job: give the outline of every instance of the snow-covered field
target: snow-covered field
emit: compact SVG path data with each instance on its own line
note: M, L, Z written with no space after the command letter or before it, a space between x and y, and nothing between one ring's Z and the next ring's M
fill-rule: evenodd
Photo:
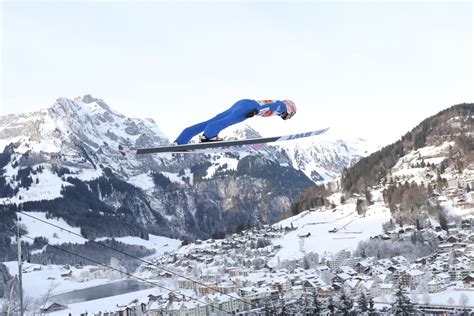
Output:
M128 182L134 186L140 188L145 191L152 189L155 185L150 175L143 173L145 174L141 174L128 178Z
M87 277L87 273L93 267L88 267L76 268L71 266L70 269L66 269L62 266L56 265L43 266L38 264L34 264L24 263L24 269L25 273L23 274L25 295L37 299L44 295L50 287L54 287L53 294L58 294L74 290L105 284L113 281L117 281L117 277L109 278L106 272L102 273L100 278L95 273L93 277ZM24 212L38 219L21 215L21 221L26 227L28 236L32 238L42 236L48 239L49 243L55 245L66 243L71 243L82 244L88 240L66 231L69 230L80 235L80 229L76 227L71 227L63 219L47 219L45 213L37 212ZM161 256L166 252L170 252L179 248L181 244L180 240L149 234L149 239L147 240L132 236L116 238L117 241L132 245L140 245L150 249L154 249L156 253L149 257ZM18 269L17 262L6 262L5 264L9 270L11 275L18 274ZM68 271L72 271L72 277L62 278L61 274L70 272ZM65 229L60 229L47 224L41 221L42 220L49 222ZM24 241L31 242L31 240L24 238ZM107 238L102 238L97 241L105 240ZM36 253L43 251L40 248Z
M412 151L398 160L396 164L392 169L392 176L401 179L405 178L410 180L408 182L415 182L419 184L423 182L427 182L426 176L427 172L427 168L423 167L415 167L413 166L421 163L438 165L449 156L449 148L455 143L451 142L446 142L438 146L428 146Z
M84 244L87 240L87 239L78 236L65 230L68 230L80 235L80 227L73 227L69 225L62 219L53 218L47 219L46 217L46 213L38 212L26 212L24 213L33 216L31 217L20 214L21 221L26 227L28 237L34 238L43 236L48 239L48 243L55 245L66 243ZM25 238L24 241L32 244L32 240ZM52 224L65 229L60 229L50 225ZM45 221L51 224L47 224L41 221ZM34 217L38 218L39 219L32 218Z
M54 199L62 196L61 193L62 186L68 186L72 184L64 181L59 177L51 172L48 168L45 168L42 173L38 173L32 177L33 181L28 189L20 187L18 194L11 198L0 198L0 203L17 203L17 204L29 201L35 201L45 199ZM6 165L4 177L9 181L15 178L19 168L14 168L10 165Z
M390 220L390 211L379 202L369 207L364 217L357 215L354 203L348 203L337 207L335 211L330 210L324 211L305 211L294 217L289 218L278 223L274 226L291 227L291 226L299 228L290 232L280 239L275 241L273 245L279 245L282 247L275 256L269 263L274 266L277 265L278 261L292 260L304 257L305 253L311 252L320 254L329 253L335 253L341 250L354 250L359 242L382 232L382 224ZM332 234L328 231L336 229L338 231ZM309 235L308 237L299 237Z
M153 288L124 294L90 301L72 304L69 304L67 309L61 311L50 313L49 315L59 316L62 315L67 315L71 312L71 315L79 315L86 312L92 313L97 311L106 312L116 311L117 309L118 302L125 304L127 304L137 299L141 302L148 302L148 295L152 294L156 296L160 295L165 296L170 291L167 291L157 287L158 288ZM195 295L190 293L189 295Z
M38 264L30 264L25 262L23 265L23 286L25 297L29 297L35 299L40 299L50 288L54 288L53 294L58 294L99 285L105 284L113 281L106 278L98 278L79 282L78 279L81 273L85 272L96 267L90 266L85 266L79 269L71 266L70 269L66 269L62 266L54 265L43 266ZM18 264L15 260L11 262L4 262L11 275L15 275L18 274ZM68 278L62 278L61 274L67 273L72 270L72 277Z
M180 240L149 234L149 241L138 237L132 237L132 236L113 238L117 241L123 242L123 243L131 245L138 245L143 246L149 249L153 249L157 252L151 256L153 257L162 256L165 252L169 252L177 250L181 246L182 242ZM101 238L96 241L102 241L108 238Z
M424 294L410 293L409 296L411 301L419 304L451 306L451 307L456 308L462 309L466 307L470 308L474 308L474 290L468 288L462 289L451 287L444 291L436 293L422 293ZM384 296L375 297L374 300L376 303L383 304L389 304L395 301L395 295L382 295Z
M441 206L443 210L447 212L447 214L454 216L458 216L462 218L467 218L465 219L471 218L471 220L474 215L474 209L472 208L463 209L458 207L454 206L452 200L448 200L446 201L440 202L440 206Z

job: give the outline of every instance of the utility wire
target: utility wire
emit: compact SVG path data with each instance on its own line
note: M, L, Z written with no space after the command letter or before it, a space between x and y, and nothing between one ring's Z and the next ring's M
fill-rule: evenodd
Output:
M153 266L161 270L172 274L192 282L199 285L217 292L221 294L232 298L232 299L240 301L247 305L250 305L251 309L254 307L252 303L239 298L237 298L231 295L210 287L204 283L197 281L185 276L168 269L161 267L156 264L133 255L127 253L123 251L102 243L96 241L85 237L80 234L74 232L67 229L54 224L42 219L18 210L16 212L37 220L44 223L52 226L80 237L89 241L100 245L104 247L134 259Z
M78 257L84 259L101 266L118 272L141 281L152 285L166 290L172 293L188 298L197 302L199 302L208 306L216 308L228 314L234 315L230 312L229 312L218 306L212 305L206 302L190 296L177 292L166 287L137 276L135 276L132 274L110 266L93 259L84 256L55 245L52 245L39 239L34 238L27 235L20 235L34 241L38 242L42 244L64 252ZM15 233L14 231L5 228L1 228L2 230Z

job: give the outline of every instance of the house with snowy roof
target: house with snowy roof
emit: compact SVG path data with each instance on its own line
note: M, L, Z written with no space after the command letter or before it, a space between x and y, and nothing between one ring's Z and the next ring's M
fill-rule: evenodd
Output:
M365 274L369 273L372 267L375 263L376 261L374 257L369 257L371 258L367 258L359 262L355 265L355 271L360 274Z
M444 285L445 285L449 284L451 280L451 276L447 273L446 272L442 272L442 273L437 274L433 277L436 279Z
M351 296L356 296L359 288L359 285L361 281L357 279L348 279L343 283L343 287L342 287L345 293Z
M194 289L196 285L196 282L188 278L179 277L177 281L178 281L178 289Z
M279 298L279 292L271 287L249 287L245 288L240 288L239 293L240 297L250 302L254 306L259 306L267 300L275 300Z
M470 274L462 279L464 287L469 288L474 288L474 274L470 273L472 274Z
M305 293L316 293L317 289L322 286L323 286L327 285L321 280L317 279L312 279L308 280L305 280L302 285Z
M226 294L233 293L234 293L238 290L237 289L236 285L232 282L222 282L218 284L217 287L218 292Z
M318 297L318 298L325 299L334 294L334 288L331 286L327 285L325 286L321 286L316 289L316 293Z
M393 283L380 283L379 285L378 283L379 289L380 296L381 295L393 294L395 288Z
M378 283L373 280L365 280L360 283L359 291L362 292L367 296L375 297L380 295L380 287Z
M393 265L393 262L391 260L387 259L381 259L377 261L378 264L384 266L382 267L388 268Z
M404 287L407 287L413 289L421 282L422 278L425 274L425 272L417 269L411 269L406 271L401 274L399 280Z
M214 293L206 296L204 300L209 304L214 307L215 307L215 311L210 312L216 312L219 310L223 310L231 314L240 312L250 308L250 304L243 300L235 293L224 295L220 293Z
M427 288L429 293L435 293L440 292L446 288L446 285L440 281L441 280L435 278L427 283Z
M340 273L344 273L350 276L355 276L357 275L357 271L352 268L348 266L341 266L336 270Z
M67 309L67 306L56 303L50 303L47 307L40 309L40 312L43 313L50 313L59 311Z
M206 282L202 283L196 284L196 292L201 296L209 295L218 291L218 287L216 283Z
M470 270L469 266L463 263L457 263L455 264L450 266L448 272L451 277L452 280L460 280L469 275L471 271Z
M332 283L337 283L342 285L348 280L352 279L353 278L349 275L345 273L339 273L331 279Z
M396 256L392 258L392 261L396 264L403 266L409 265L411 263L403 256Z

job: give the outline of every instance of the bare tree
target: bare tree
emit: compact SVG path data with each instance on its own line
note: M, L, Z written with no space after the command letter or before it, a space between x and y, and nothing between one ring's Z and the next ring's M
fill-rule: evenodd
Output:
M54 291L59 285L59 283L55 283L51 282L46 292L41 297L39 300L39 304L43 309L47 307L46 304L49 302L50 298L54 295L52 295Z

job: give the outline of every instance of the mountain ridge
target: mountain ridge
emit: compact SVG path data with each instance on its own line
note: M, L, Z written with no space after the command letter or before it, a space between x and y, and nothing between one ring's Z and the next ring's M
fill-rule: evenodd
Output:
M48 212L49 216L64 218L70 225L81 227L84 234L92 238L132 235L146 237L147 233L183 238L208 238L246 227L271 223L279 219L289 206L293 198L306 188L315 184L307 177L312 173L319 179L317 170L298 170L289 156L289 151L280 147L268 146L257 152L245 152L210 155L150 155L133 158L123 158L118 151L118 144L133 147L144 147L168 144L169 140L152 120L133 119L116 112L102 100L87 95L73 99L58 98L52 107L27 114L0 116L0 143L4 148L0 158L0 202L22 206L23 210ZM333 158L331 163L338 168L360 158L355 152ZM259 134L248 127L238 127L225 131L233 137L245 137ZM332 150L336 152L338 147L343 148L346 144L336 144ZM125 220L128 224L119 223Z

